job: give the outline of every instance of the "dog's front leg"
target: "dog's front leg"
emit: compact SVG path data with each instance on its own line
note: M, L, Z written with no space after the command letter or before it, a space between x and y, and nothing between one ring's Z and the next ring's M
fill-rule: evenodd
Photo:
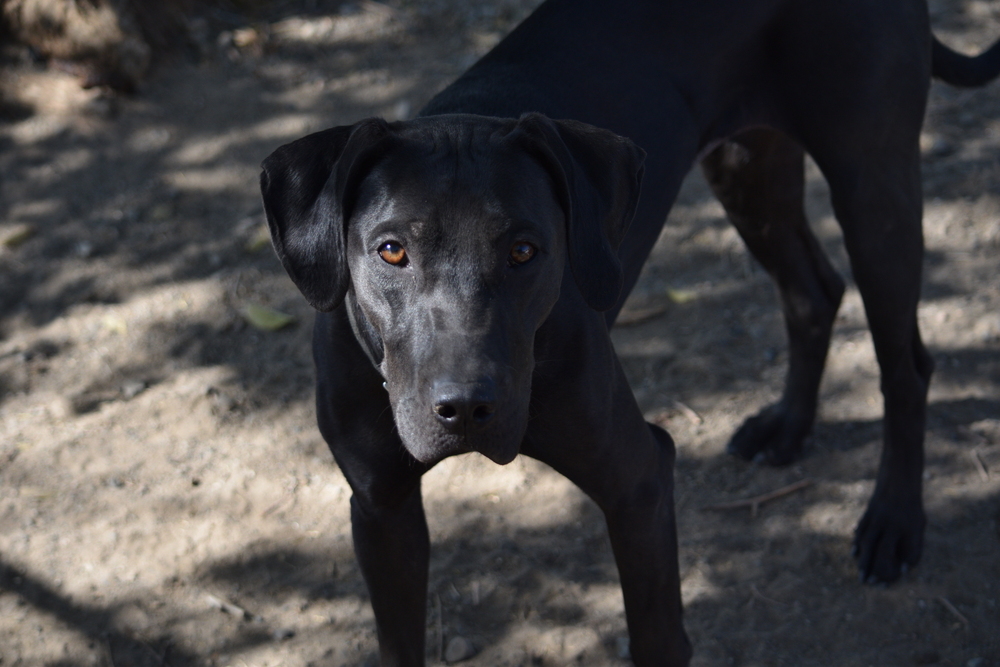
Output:
M342 307L333 312L317 314L313 343L317 375L317 421L322 434L353 491L351 511L355 553L368 588L376 622L382 667L424 666L426 603L429 550L429 537L421 500L420 479L428 467L405 454L381 379L357 343Z
M685 667L691 658L691 647L683 627L673 488L674 443L666 432L645 422L608 342L606 350L590 350L590 355L605 357L591 362L586 370L570 380L537 388L534 393L534 419L522 452L548 464L579 486L604 512L622 586L632 659L640 667ZM590 344L569 346L564 349L585 349ZM559 362L550 356L548 363L555 367Z
M674 445L667 432L641 421L641 415L637 415L639 429L624 432L635 437L629 442L618 440L599 453L610 455L597 466L580 466L552 451L530 453L564 474L597 502L605 514L611 544L619 572L630 639L630 655L637 667L685 667L691 658L691 647L683 628L673 491Z
M673 496L674 443L665 430L653 425L647 425L655 443L650 467L645 475L637 478L631 487L621 488L612 501L602 500L612 546L620 576L631 640L630 651L637 666L686 666L691 656L691 648L683 628L676 529Z
M408 667L424 665L427 582L428 577L429 538L418 485L402 503L394 507L378 507L355 494L351 502L352 529L355 553L368 588L376 623L382 667Z

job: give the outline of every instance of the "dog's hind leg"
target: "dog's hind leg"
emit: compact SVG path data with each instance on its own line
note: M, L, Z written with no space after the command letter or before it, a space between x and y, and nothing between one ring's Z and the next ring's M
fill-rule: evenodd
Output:
M931 44L926 7L921 3L857 3L791 3L777 39L788 56L774 62L773 80L782 82L782 93L775 97L783 124L815 160L828 182L835 214L843 232L855 282L862 297L881 373L881 388L884 400L883 449L875 491L855 534L855 548L862 580L890 582L919 560L926 520L922 504L923 447L928 387L933 364L921 341L917 323L923 252L919 135L925 109L931 71Z
M856 530L854 547L862 580L872 582L893 582L906 567L914 566L919 560L926 520L922 504L922 479L927 394L934 363L921 340L917 319L923 257L922 206L918 137L920 115L918 106L909 125L897 117L881 119L885 126L899 129L855 142L853 151L847 141L824 143L813 152L830 185L834 209L843 231L855 281L862 296L881 373L881 390L884 398L883 447L874 494Z
M317 416L321 432L352 489L351 508L352 529L355 553L368 589L376 623L382 667L418 667L425 664L426 602L430 544L420 491L420 477L428 468L408 455L399 440L382 380L358 346L341 308L337 312L318 314L314 334L314 353L317 370Z
M844 290L843 282L829 262L809 228L803 208L804 184L804 151L796 142L778 131L761 128L745 131L720 146L702 160L703 172L751 252L773 278L778 288L789 340L789 364L782 398L745 422L730 440L729 451L745 459L762 459L777 466L789 463L798 457L815 418L819 386L828 349L833 322Z

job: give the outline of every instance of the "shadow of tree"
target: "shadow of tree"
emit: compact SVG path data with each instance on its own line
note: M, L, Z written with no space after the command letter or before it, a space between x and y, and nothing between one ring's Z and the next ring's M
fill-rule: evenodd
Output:
M111 664L130 664L136 667L152 667L168 664L197 666L205 663L176 645L170 635L161 635L147 639L141 639L128 632L118 629L114 618L124 602L106 608L74 602L69 598L58 593L41 579L27 571L13 566L0 560L0 588L18 595L23 604L28 604L53 617L86 637L98 653L107 652ZM71 660L62 660L50 663L50 667L75 667L84 663ZM105 651L97 650L98 645L105 645Z
M687 604L686 615L702 660L707 664L739 654L749 663L775 655L795 656L798 665L826 665L823 651L798 630L803 623L824 636L838 636L859 660L881 664L908 664L915 656L957 643L956 656L998 649L997 639L988 629L996 609L967 595L947 593L969 619L969 628L957 638L951 626L954 619L945 606L930 599L922 605L906 594L906 583L888 590L845 584L855 576L843 537L802 530L802 517L832 498L821 489L784 502L779 525L767 506L754 521L734 513L720 517L711 531L689 530L682 539L682 570L689 578L694 569L704 574L703 590ZM440 622L447 636L464 635L485 651L508 640L514 629L527 623L537 630L594 623L606 631L598 648L612 665L622 621L609 627L601 615L560 597L567 588L618 587L617 574L599 510L583 499L568 523L533 529L518 527L491 533L476 519L449 528L450 536L433 544L428 622L428 652L433 659ZM196 655L183 650L184 637L162 629L154 635L122 629L117 616L122 607L142 603L141 598L121 600L107 607L77 604L22 568L0 564L0 586L107 649L115 665L211 665L220 652L229 655L274 641L279 632L290 641L328 636L332 645L360 629L368 628L368 641L335 654L361 665L370 658L372 647L370 612L336 618L321 627L286 628L270 619L254 618L254 608L290 606L303 613L329 601L366 598L363 581L349 551L322 543L307 549L262 541L198 566L195 583L206 591L239 591L229 599L250 615L230 620L209 653ZM973 567L1000 574L990 549L969 552L960 537L999 517L1000 498L938 506L929 528L926 558L915 577L941 591L968 590L964 579ZM831 618L823 608L832 588L838 589L853 586L859 614ZM863 618L885 618L881 641L871 642L869 632L853 630ZM757 646L728 646L728 635L758 635ZM698 508L681 508L682 526L704 516ZM171 627L182 626L184 612L179 612ZM915 616L899 612L912 604ZM915 630L917 640L899 638ZM83 665L69 660L49 664Z

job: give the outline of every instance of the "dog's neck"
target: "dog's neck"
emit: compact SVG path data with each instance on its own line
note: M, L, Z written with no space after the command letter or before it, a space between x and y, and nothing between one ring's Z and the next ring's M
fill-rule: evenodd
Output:
M362 312L352 290L347 290L345 307L351 327L360 345L376 370L382 375L381 364L384 357L384 347L381 337Z

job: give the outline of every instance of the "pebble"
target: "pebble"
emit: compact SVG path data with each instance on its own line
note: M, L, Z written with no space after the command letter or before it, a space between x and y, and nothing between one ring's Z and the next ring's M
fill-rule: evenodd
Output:
M925 155L932 158L939 157L944 157L950 155L956 151L956 147L947 140L941 137L935 137L927 143L925 150Z
M121 388L121 395L127 400L135 397L146 389L146 383L142 381L130 381L123 384Z
M988 314L979 318L973 327L973 335L984 342L989 342L996 339L1000 339L1000 314Z
M85 259L94 255L95 249L93 243L86 240L82 240L77 242L74 248L74 252L77 257Z
M73 403L69 398L57 395L52 398L46 406L46 408L51 417L57 420L67 419L75 414Z
M447 663L454 663L470 658L475 654L475 650L472 644L466 638L459 636L455 636L449 640L444 654L444 658Z
M913 660L915 665L931 665L939 663L941 660L940 654L935 651L925 651L915 655Z
M275 641L282 641L291 639L295 637L296 633L294 629L286 628L276 630L272 633Z
M616 642L617 654L619 658L626 660L631 658L630 647L630 641L629 637L617 637Z

